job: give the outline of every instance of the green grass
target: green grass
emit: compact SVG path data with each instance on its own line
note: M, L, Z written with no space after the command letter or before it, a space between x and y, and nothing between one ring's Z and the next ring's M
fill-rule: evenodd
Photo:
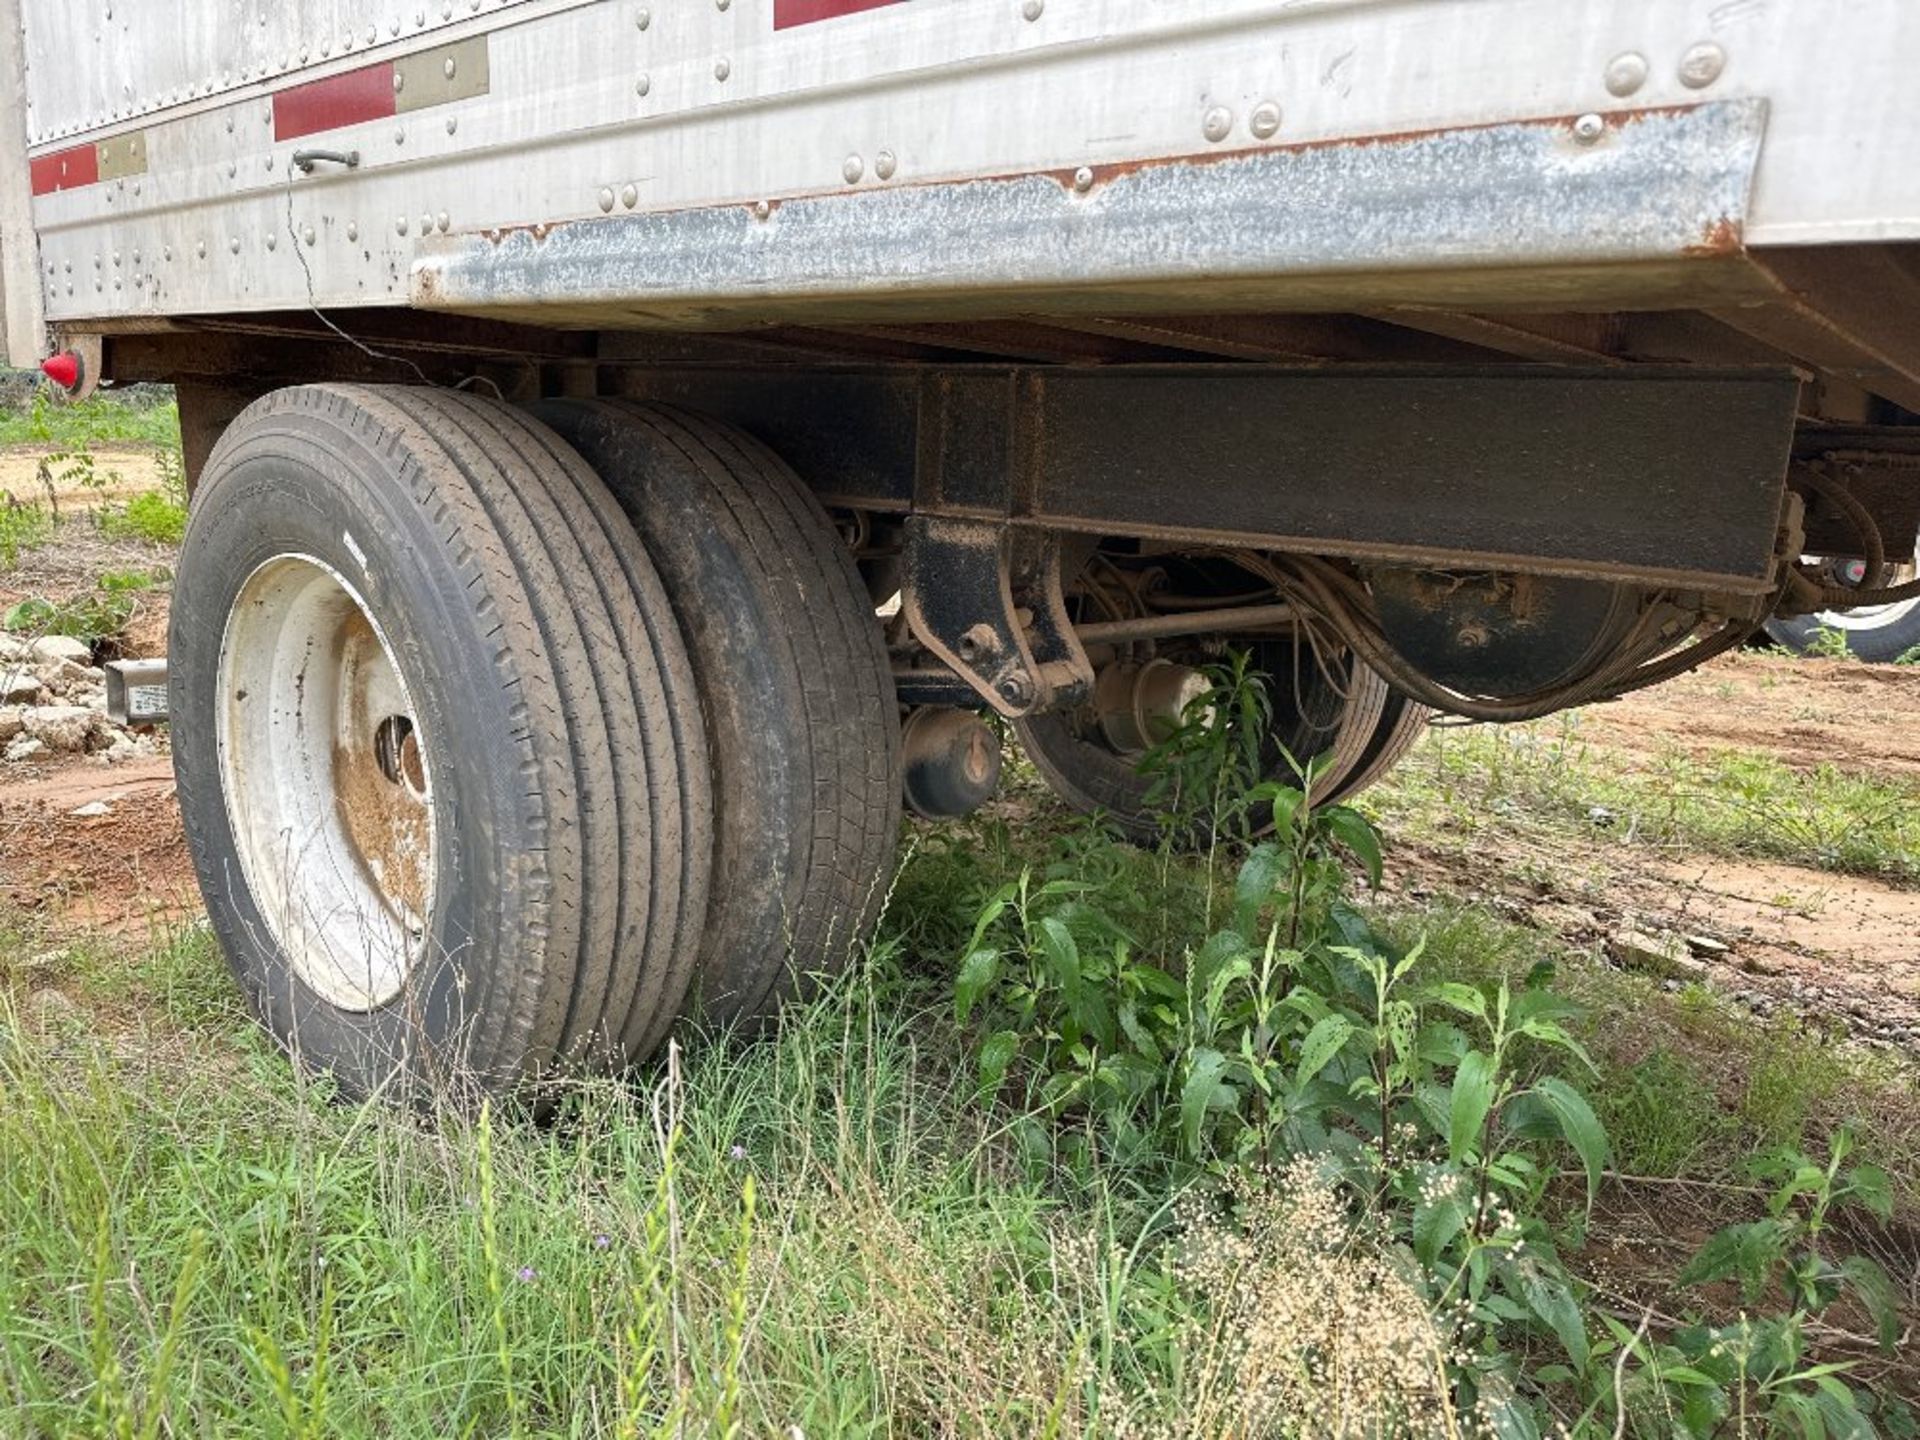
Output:
M51 539L54 531L54 522L45 507L35 502L9 503L0 497L0 573L13 569L24 552L38 548Z
M111 537L144 540L154 544L177 547L183 541L188 510L183 497L166 490L155 490L132 496L124 505L101 512L97 519L101 530Z
M161 947L188 1035L103 1043L82 1016L0 1016L0 1414L0 1433L118 1433L359 1435L724 1434L729 1413L749 1435L1078 1434L1128 1413L1172 1423L1187 1399L1166 1337L1165 1272L1115 1243L1156 1197L1052 1193L1011 1166L992 1119L968 1103L970 1077L887 967L866 970L763 1043L708 1041L688 1050L683 1073L579 1088L551 1126L443 1112L431 1126L379 1106L346 1108L294 1075L192 972L216 973L210 946L192 938ZM72 973L83 989L105 983L84 956Z
M1920 1224L1920 1099L1913 1060L1839 1043L1825 1027L1784 1014L1763 1018L1698 984L1670 993L1656 977L1621 971L1568 947L1553 935L1502 919L1479 906L1444 898L1426 907L1394 906L1386 915L1389 930L1426 937L1426 955L1439 971L1468 979L1519 978L1540 966L1553 967L1557 989L1579 1002L1585 1012L1574 1028L1598 1065L1598 1076L1580 1076L1614 1143L1616 1168L1632 1175L1732 1183L1754 1153L1784 1144L1819 1153L1842 1128L1858 1135L1868 1156L1892 1175L1905 1223Z
M0 414L0 445L32 444L52 446L62 450L81 450L104 445L142 446L178 448L180 441L177 405L167 390L141 389L127 392L101 391L77 405L53 400L46 391L39 391L27 409Z
M1107 1161L1033 1164L1014 1143L1017 1110L978 1103L972 1057L952 1019L952 971L982 896L1025 865L1088 880L1149 952L1189 943L1223 904L1232 869L1118 846L1044 808L1038 826L981 822L918 833L875 952L763 1041L703 1036L628 1082L577 1085L552 1123L447 1108L429 1121L380 1106L350 1107L296 1074L251 1025L204 929L160 932L141 944L59 943L28 925L0 926L0 1437L90 1434L333 1436L699 1435L785 1436L1217 1434L1223 1375L1206 1363L1221 1307L1188 1265L1207 1238L1175 1205L1189 1177ZM1786 1023L1760 1024L1713 999L1585 962L1545 936L1468 905L1379 909L1390 930L1425 936L1434 977L1523 977L1545 964L1588 1009L1578 1028L1601 1073L1580 1078L1615 1133L1617 1169L1732 1184L1764 1137L1817 1144L1845 1124L1896 1179L1907 1220L1920 1216L1920 1151L1911 1074Z
M1423 836L1449 836L1470 842L1475 833L1503 830L1519 834L1541 827L1579 834L1602 843L1628 843L1776 860L1828 870L1875 875L1902 882L1920 881L1920 785L1901 779L1868 776L1827 766L1801 770L1764 755L1722 750L1701 759L1669 748L1648 762L1623 764L1618 753L1593 748L1582 738L1577 713L1517 727L1463 727L1437 731L1385 784L1367 795L1367 808L1392 829Z

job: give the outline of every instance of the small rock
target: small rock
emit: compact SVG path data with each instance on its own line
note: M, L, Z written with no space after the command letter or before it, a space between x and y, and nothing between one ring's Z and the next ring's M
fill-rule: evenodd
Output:
M1588 817L1591 824L1598 828L1604 828L1612 826L1617 818L1615 812L1604 806L1596 805L1590 808Z
M0 630L0 662L17 661L27 661L33 657L30 642Z
M100 725L96 713L84 707L65 705L32 707L24 712L26 734L44 743L49 749L64 753L83 752Z
M1707 956L1724 956L1730 952L1730 946L1709 936L1690 934L1683 937L1686 944L1696 955Z
M59 950L45 950L28 956L20 965L21 974L30 977L37 973L44 974L52 974L64 966L68 958L67 952Z
M22 711L16 708L0 709L0 745L11 741L24 731L24 720Z
M71 999L59 990L49 988L34 992L27 1001L25 1011L28 1017L42 1027L55 1027L71 1021L78 1013L78 1008Z
M72 816L80 818L93 818L108 815L111 811L111 807L104 801L96 800L82 805L69 812Z
M1707 973L1707 965L1689 954L1685 941L1674 935L1652 935L1641 931L1627 930L1614 933L1608 941L1608 948L1616 962L1627 968L1645 970L1661 975L1696 977Z
M16 705L37 703L42 695L43 683L33 671L25 668L13 668L0 673L0 704Z
M47 748L40 740L22 734L8 743L4 753L5 759L12 762L19 762L37 759L45 753Z
M45 688L57 694L65 694L77 687L87 684L87 667L66 659L46 659L38 662L34 667L33 672Z
M68 660L84 666L91 664L92 654L91 646L77 638L61 635L47 635L31 641L30 648L35 658L42 660Z
M1597 925L1597 918L1591 910L1579 906L1556 903L1544 903L1532 907L1532 918L1535 924L1564 935L1577 934L1592 930Z

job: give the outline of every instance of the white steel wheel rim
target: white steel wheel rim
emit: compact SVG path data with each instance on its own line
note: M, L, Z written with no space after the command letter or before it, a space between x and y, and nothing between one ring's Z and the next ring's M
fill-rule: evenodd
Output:
M1920 600L1908 600L1879 605L1866 606L1848 610L1821 611L1814 618L1821 626L1846 631L1871 631L1890 626L1902 620L1920 605ZM1883 583L1894 585L1905 583L1920 575L1920 537L1916 537L1914 557L1905 563L1890 566L1890 578Z
M244 581L227 620L219 655L216 726L220 779L242 874L259 914L300 981L340 1010L366 1012L389 1003L403 991L421 954L433 901L437 833L425 742L404 677L381 630L361 596L339 572L312 556L288 553L263 563Z

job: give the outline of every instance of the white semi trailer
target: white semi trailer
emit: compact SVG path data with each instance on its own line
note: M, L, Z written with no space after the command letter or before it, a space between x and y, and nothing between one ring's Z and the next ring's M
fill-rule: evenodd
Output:
M999 754L974 713L1005 716L1058 792L1144 833L1153 819L1133 761L1228 645L1251 649L1273 708L1269 754L1326 752L1330 792L1349 793L1388 767L1433 710L1516 720L1659 681L1798 613L1910 598L1894 567L1920 524L1920 11L1907 0L181 0L0 0L0 247L8 354L83 396L101 382L177 385L193 501L169 637L178 793L211 919L263 1024L354 1089L460 1074L492 1089L645 1056L686 1009L759 1017L858 942L888 880L902 795L927 814L959 813L990 789Z

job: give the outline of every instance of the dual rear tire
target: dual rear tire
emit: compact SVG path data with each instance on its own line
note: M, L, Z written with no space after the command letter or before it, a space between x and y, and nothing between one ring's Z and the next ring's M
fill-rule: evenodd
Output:
M458 392L314 385L271 394L240 415L213 452L197 491L174 598L169 654L180 805L209 916L254 1011L280 1042L356 1095L380 1090L509 1092L551 1075L618 1069L651 1053L690 1006L713 1021L754 1020L845 960L872 921L891 861L899 806L898 722L884 651L855 569L818 502L776 458L738 431L671 411L586 404L552 406L541 420Z

